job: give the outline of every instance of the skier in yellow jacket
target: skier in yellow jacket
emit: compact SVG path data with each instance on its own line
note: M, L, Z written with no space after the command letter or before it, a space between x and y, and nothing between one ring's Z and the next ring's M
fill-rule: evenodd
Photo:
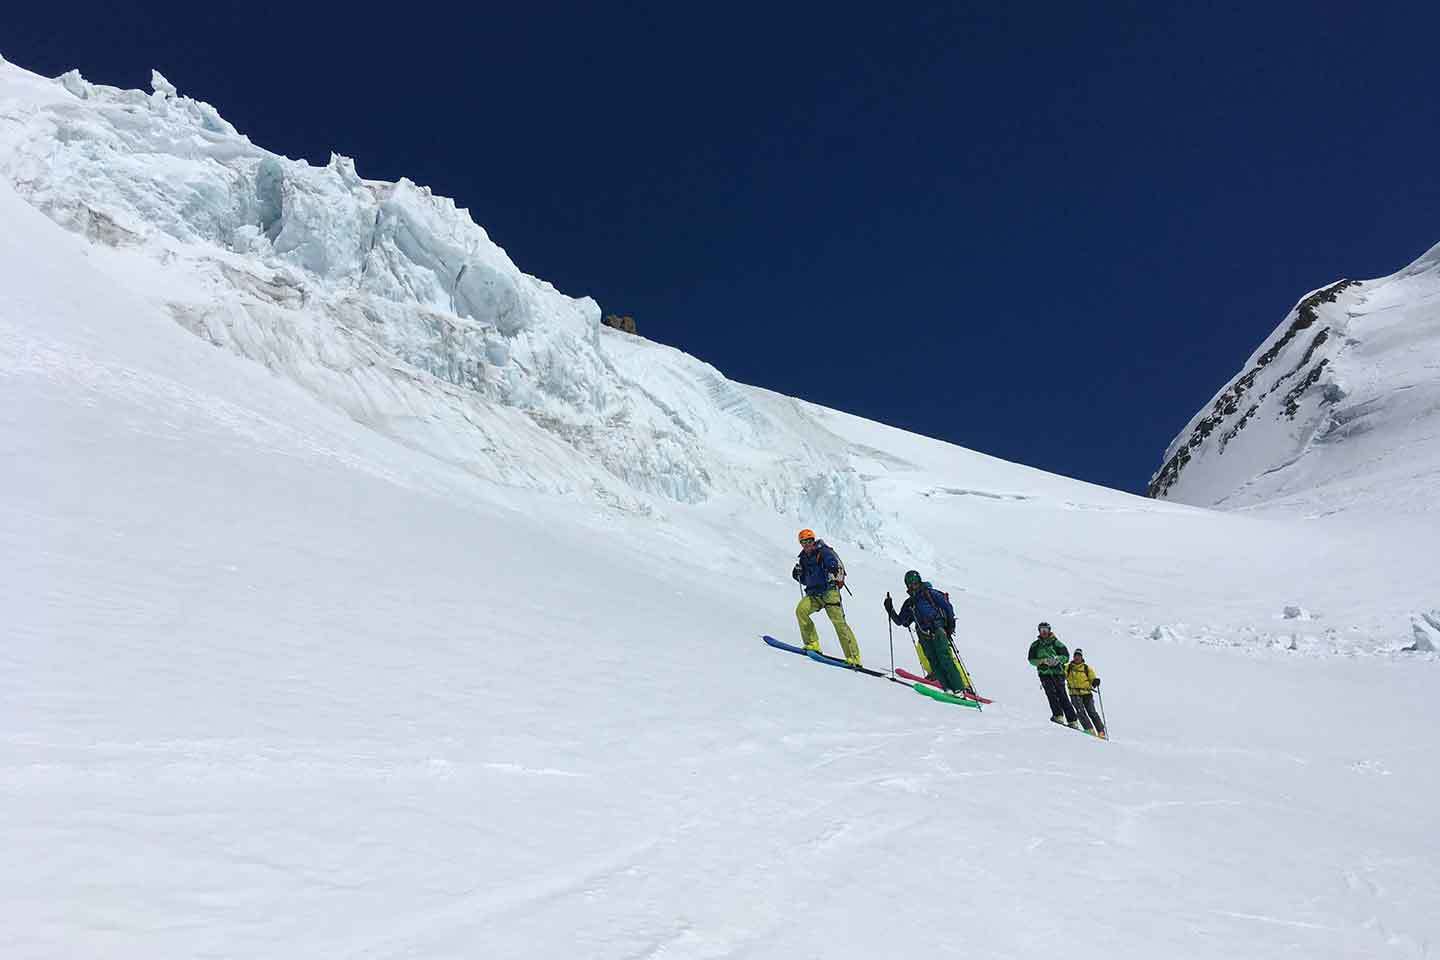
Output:
M1077 648L1065 669L1066 685L1069 696L1078 713L1080 722L1085 730L1103 739L1107 737L1105 726L1095 706L1093 691L1099 688L1100 680L1092 667L1085 661L1082 649Z

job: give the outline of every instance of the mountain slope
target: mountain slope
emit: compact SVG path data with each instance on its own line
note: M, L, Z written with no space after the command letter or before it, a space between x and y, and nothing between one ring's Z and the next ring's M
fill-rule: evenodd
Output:
M705 497L673 496L604 466L606 437L566 439L568 426L598 413L535 386L530 406L514 407L396 360L373 334L340 328L312 274L296 273L308 306L270 314L248 301L210 336L177 303L218 310L241 290L220 266L274 278L272 258L180 244L165 230L119 245L40 202L108 181L60 175L65 149L38 138L0 162L29 157L30 180L0 179L0 441L10 468L0 480L0 599L8 641L0 650L0 829L5 956L874 957L921 949L936 956L1424 956L1440 933L1431 905L1440 895L1431 657L1396 658L1414 558L1283 516L1218 514L1102 490L738 384L672 349L564 320L499 338L521 356L584 354L630 399L614 429L624 443L666 420L688 424L709 476ZM997 705L977 715L761 646L758 633L794 636L794 512L811 506L856 531L838 536L856 595L846 603L870 665L890 660L879 600L914 563L953 594L968 664ZM1098 667L1115 740L1103 744L1052 726L1024 650L1042 616ZM69 107L67 90L5 67L0 143ZM450 410L473 428L458 441L432 423ZM543 363L525 362L514 382L548 384ZM875 505L867 517L845 492L852 483ZM144 97L120 117L170 108ZM853 475L831 486L826 457ZM485 429L506 442L486 449L472 439ZM902 633L895 659L916 665Z
M600 497L624 509L647 512L737 489L793 515L805 514L859 538L876 538L875 512L838 442L793 407L758 409L754 399L707 366L677 353L668 357L679 382L701 390L678 398L651 390L612 363L598 307L591 299L573 299L519 270L462 208L406 180L388 183L360 179L351 160L335 156L321 169L258 149L205 104L181 96L157 73L150 95L91 84L73 72L50 85L8 66L0 74L0 171L29 203L66 228L141 260L167 278L146 291L183 326L213 343L265 365L358 421L484 478L533 489Z
M358 423L485 481L595 501L613 510L660 519L689 504L773 512L776 529L816 526L828 537L895 558L967 576L974 564L962 560L976 524L1000 519L1016 560L998 562L1017 579L1033 574L1022 557L1046 544L1019 531L1045 529L1078 498L1100 507L1088 515L1087 540L1108 537L1137 510L1133 498L1072 483L945 445L923 443L820 408L738 384L693 357L599 325L599 308L527 275L455 204L411 183L362 180L344 157L319 167L277 156L250 143L208 105L182 96L157 72L150 95L87 83L76 71L53 83L0 63L0 172L29 205L92 243L92 261L135 296L205 341L259 364ZM1271 534L1276 560L1238 595L1265 594L1271 607L1327 608L1327 629L1316 635L1329 648L1385 649L1409 638L1409 614L1432 606L1404 552L1372 562L1372 548L1289 529ZM1203 632L1271 642L1247 611L1234 615L1232 577L1191 578L1192 606L1152 611L1137 599L1128 628L1148 632L1167 620L1206 624ZM1169 525L1163 535L1136 536L1124 567L1228 566L1234 546L1213 536L1216 518ZM1356 594L1344 610L1309 576L1293 589L1295 556L1355 573Z
M1360 511L1367 515L1432 515L1435 509L1434 486L1440 475L1440 248L1439 244L1405 269L1376 281L1341 281L1306 296L1246 364L1172 443L1150 487L1150 495L1194 504L1241 507L1264 504L1306 513Z

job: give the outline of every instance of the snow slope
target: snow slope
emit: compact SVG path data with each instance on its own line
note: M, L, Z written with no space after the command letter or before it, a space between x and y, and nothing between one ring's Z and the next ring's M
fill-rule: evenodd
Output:
M164 261L165 285L146 291L191 332L268 367L358 421L483 477L533 489L596 496L640 513L733 490L865 539L878 535L873 508L844 457L843 445L788 404L763 402L689 356L669 356L671 390L652 391L612 361L596 303L567 297L520 271L463 209L406 180L384 183L360 179L352 161L335 155L323 169L257 149L207 105L181 96L157 73L151 95L90 84L73 71L53 84L8 68L3 81L12 91L0 123L0 171L26 200L57 223L98 243Z
M352 184L357 209L385 224L355 269L305 246L312 218L341 216L328 198L241 249L218 217L251 187L214 192L270 158L159 80L152 97L42 79L0 63L0 445L8 465L0 495L0 771L0 954L9 957L695 957L1052 956L1090 957L1429 956L1440 934L1432 655L1395 655L1425 589L1423 528L1403 544L1370 545L1344 527L1147 501L1038 472L729 381L678 351L593 326L594 309L527 278L422 189ZM796 521L812 524L841 548L852 576L851 617L871 666L890 659L879 600L913 564L953 592L970 667L997 705L978 715L762 647L760 632L793 638L791 562ZM1024 652L1039 617L1091 654L1117 739L1104 744L1052 727ZM442 282L457 250L490 271L487 281L447 306ZM342 163L323 170L282 164L282 193L346 181Z
M1307 295L1254 353L1243 368L1173 441L1149 489L1152 495L1183 502L1232 508L1261 504L1299 514L1359 511L1369 520L1398 514L1434 524L1435 486L1440 477L1440 248L1438 244L1403 270L1375 281L1340 281Z

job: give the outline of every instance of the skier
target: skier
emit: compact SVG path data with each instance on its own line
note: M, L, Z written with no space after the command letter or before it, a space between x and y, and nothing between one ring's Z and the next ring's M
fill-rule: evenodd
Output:
M958 693L973 693L972 686L961 665L957 662L950 645L956 625L953 607L944 593L936 590L913 569L903 576L908 597L897 614L888 593L884 602L884 608L891 621L902 628L916 624L921 649L920 653L928 678L940 681L946 689Z
M1038 637L1029 647L1028 660L1036 669L1047 696L1052 713L1051 722L1064 723L1075 729L1080 729L1076 712L1066 693L1065 674L1068 650L1053 633L1049 623L1041 621L1038 625Z
M1098 689L1100 680L1091 666L1086 663L1081 649L1077 648L1074 652L1072 660L1067 664L1065 675L1068 694L1079 716L1080 722L1087 732L1092 732L1092 720L1094 735L1103 739L1107 738L1105 726L1095 706L1093 690Z
M799 531L798 538L802 548L791 576L804 587L805 594L795 609L804 648L821 653L819 635L810 617L823 609L832 623L844 652L844 659L852 667L862 666L858 643L844 616L840 592L845 580L845 570L836 552L821 540L816 539L814 532L807 528Z

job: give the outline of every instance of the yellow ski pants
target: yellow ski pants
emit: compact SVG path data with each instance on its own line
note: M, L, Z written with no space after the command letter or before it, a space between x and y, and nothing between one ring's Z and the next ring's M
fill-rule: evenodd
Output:
M845 619L839 589L833 587L821 596L805 595L796 607L796 614L804 646L809 649L821 651L819 635L810 617L823 609L831 621L844 652L844 659L853 665L860 665L861 657L857 640Z

